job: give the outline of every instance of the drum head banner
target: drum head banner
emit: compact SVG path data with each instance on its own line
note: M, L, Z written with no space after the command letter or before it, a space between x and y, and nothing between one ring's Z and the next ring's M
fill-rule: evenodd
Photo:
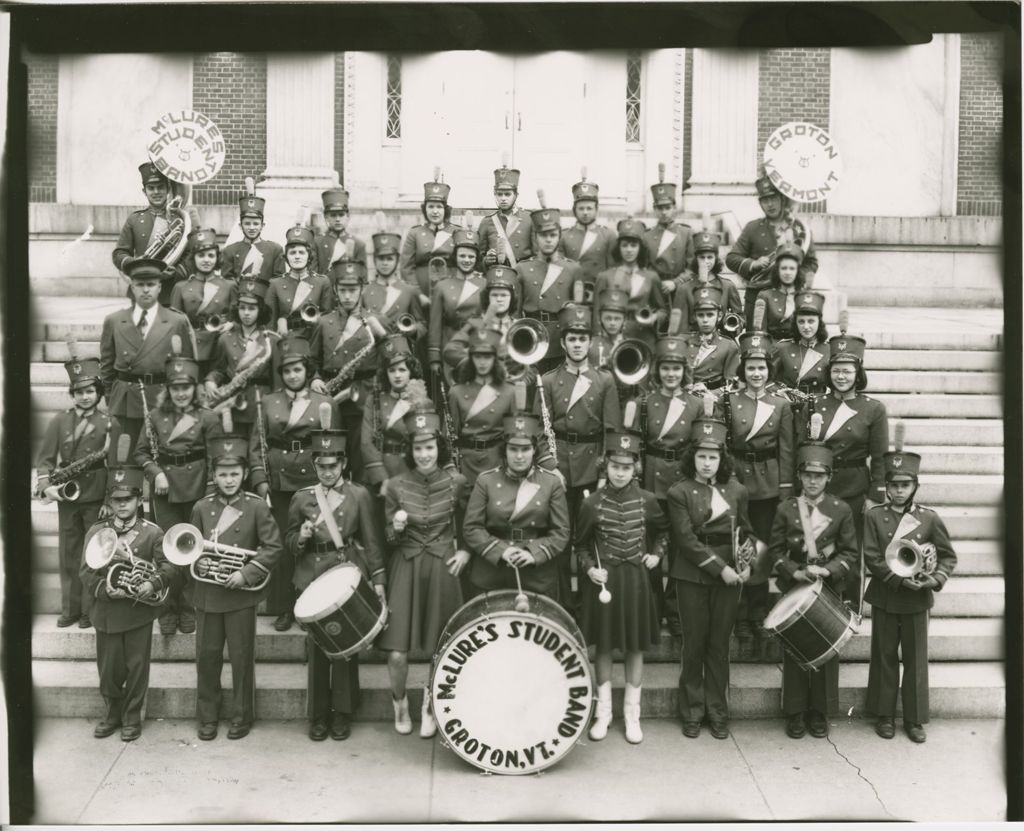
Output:
M215 124L203 114L190 110L179 110L162 115L150 128L150 141L147 148L150 160L168 179L181 184L194 185L208 181L217 175L224 163L226 151L222 134Z
M843 174L843 164L839 151L827 131L807 122L790 122L779 127L768 139L764 148L763 161L766 174L781 193L797 202L807 203L824 200L840 181Z

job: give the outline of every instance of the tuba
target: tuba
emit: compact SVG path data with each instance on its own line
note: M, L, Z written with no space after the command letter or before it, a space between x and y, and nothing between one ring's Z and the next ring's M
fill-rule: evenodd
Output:
M510 325L506 337L508 358L518 364L525 366L531 366L543 359L547 352L549 341L549 335L545 326L534 318L521 318Z
M124 545L113 528L107 527L99 530L90 540L85 550L85 559L88 566L96 572L106 568L106 584L108 591L119 589L125 592L136 601L153 606L159 606L165 603L169 593L169 588L143 595L139 593L139 588L143 582L155 580L157 573L156 566L147 560L135 557L129 548Z
M914 579L933 574L937 566L937 551L935 545L931 543L922 544L910 539L895 539L890 542L885 551L885 564L895 574L900 577Z
M180 190L175 196L170 196L166 205L164 219L166 227L159 229L155 228L149 244L142 256L144 258L161 260L169 268L175 265L184 253L188 242L188 237L192 230L192 219L185 206L188 196L187 188L171 181L171 191Z
M637 386L645 380L651 369L653 355L649 346L643 341L636 339L628 339L621 342L613 348L609 360L609 365L618 383L624 386Z
M194 580L222 586L232 574L241 569L258 552L218 543L215 535L213 540L204 540L200 529L188 523L177 523L164 534L162 545L164 555L171 563L182 567L189 566ZM246 586L241 590L258 591L265 587L271 575L267 572L255 586Z

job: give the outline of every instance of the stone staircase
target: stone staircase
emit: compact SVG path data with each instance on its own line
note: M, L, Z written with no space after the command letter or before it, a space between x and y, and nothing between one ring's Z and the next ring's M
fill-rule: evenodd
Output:
M867 338L868 393L886 403L891 422L900 417L906 424L906 447L924 455L919 500L939 511L949 528L960 560L955 576L937 596L930 629L932 707L935 717L996 717L1004 715L1004 592L1002 532L1003 432L1001 390L1002 313L997 310L947 307L898 308L851 308L851 331ZM52 414L69 405L62 362L67 359L64 337L75 333L84 354L96 354L103 315L124 305L123 286L99 256L99 242L107 256L113 241L95 238L80 245L91 249L81 278L52 280L44 263L51 255L34 243L40 269L33 263L34 318L31 360L33 453ZM98 716L103 709L96 684L94 630L56 629L59 606L56 507L32 504L34 590L33 661L37 712L44 716ZM302 632L274 632L269 618L259 617L257 635L257 711L262 718L303 718L306 698ZM194 635L161 636L154 625L152 674L148 710L150 717L192 718L195 704ZM771 641L757 657L741 653L734 639L731 702L737 717L771 717L779 715L781 668L778 645ZM679 649L664 632L659 645L648 654L644 688L644 717L674 717ZM863 710L871 629L870 606L864 621L844 653L840 681L841 707L856 714ZM363 719L390 719L389 688L382 654L367 652L361 677L364 690ZM430 668L425 655L411 667L410 682L414 708ZM621 708L621 664L617 666L616 708ZM230 687L230 666L225 667L223 681Z

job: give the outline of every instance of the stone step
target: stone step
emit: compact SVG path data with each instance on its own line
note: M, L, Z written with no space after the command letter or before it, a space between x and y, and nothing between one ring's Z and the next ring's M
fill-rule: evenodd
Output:
M918 497L923 504L937 506L941 514L941 506L950 505L1001 505L1003 489L1003 480L1001 476L944 474L922 473L919 478L921 483Z
M999 419L914 418L902 418L906 428L906 445L952 445L958 447L988 446L995 447L1002 447L1004 440L1004 422Z
M1003 622L997 618L934 618L929 625L929 656L932 661L956 661L1003 660ZM57 614L34 616L32 640L32 657L36 659L90 661L95 659L95 629L61 628L56 627ZM275 631L270 617L257 617L256 660L261 663L280 662L301 662L305 660L305 634L296 627L284 633ZM194 635L162 635L154 622L152 642L152 660L156 662L195 661ZM777 662L781 660L780 645L777 638L764 639L756 655L734 637L731 642L730 660L738 662ZM862 662L870 659L871 620L866 618L843 650L841 658L844 663ZM646 663L679 663L679 647L667 630L663 630L658 645L645 653ZM360 662L381 663L386 661L386 655L374 649L360 655ZM431 656L414 654L409 658L414 663L428 663Z
M997 331L982 331L956 330L939 327L923 329L919 328L863 328L853 324L850 329L850 334L858 335L864 338L872 352L876 350L925 351L935 350L946 351L981 351L998 353L1002 351L1002 334ZM858 313L858 309L851 309L851 318ZM874 366L870 361L866 360L868 367Z
M955 394L932 393L927 394L885 393L876 394L869 388L867 394L885 404L889 418L901 417L916 418L998 419L1002 417L1002 399L1001 395Z
M995 351L942 350L920 348L922 349L867 349L865 356L865 365L869 368L873 387L877 370L928 370L942 372L952 371L967 372L999 372L1002 366L1001 353Z
M940 372L928 370L875 370L870 363L868 371L870 394L883 393L912 393L918 395L931 393L996 395L1001 393L1002 381L999 373L991 372L968 372L950 371Z
M906 450L920 454L922 458L922 471L947 474L993 475L1002 475L1004 471L1004 451L1002 447L966 447L917 445L908 441L904 445Z
M114 300L119 297L124 297L129 285L127 279L120 275L108 259L104 272L93 276L61 277L31 277L30 286L34 295L42 297L54 296L67 297L78 297L101 300Z
M931 716L936 718L953 717L999 718L1005 714L1005 672L1001 662L935 662L929 668ZM98 690L95 665L92 661L34 660L33 671L36 716L95 718L103 716L104 706ZM269 719L304 719L306 715L306 671L299 663L261 663L256 670L256 718ZM780 710L781 667L777 664L737 664L732 668L729 693L731 714L737 718L778 717ZM146 711L149 718L195 718L195 668L187 663L156 662L152 665ZM645 669L642 708L644 718L677 718L678 668L671 664L654 664ZM357 717L364 721L390 721L393 717L386 666L368 665L361 668L362 704ZM866 695L867 663L845 665L840 673L840 711L863 715ZM423 686L430 680L427 664L411 665L408 680L411 711L419 711ZM616 712L621 714L622 668L616 663L613 678ZM230 666L226 664L221 678L225 693L230 687ZM229 696L223 695L226 709Z

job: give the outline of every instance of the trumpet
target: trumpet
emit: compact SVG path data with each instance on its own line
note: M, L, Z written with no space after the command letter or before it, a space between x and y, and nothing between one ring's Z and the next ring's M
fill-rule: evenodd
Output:
M742 317L734 312L727 312L723 317L719 327L723 334L733 338L739 333L743 326L743 321Z
M107 527L99 530L90 540L85 550L85 558L88 566L97 572L107 567L106 586L109 592L117 589L125 592L135 600L151 606L159 606L165 603L169 593L169 587L146 594L140 594L140 586L145 582L153 582L157 576L156 565L146 560L135 557L129 548L121 541L113 528Z
M215 535L212 540L205 540L199 528L188 523L179 523L172 526L164 535L162 543L164 556L172 563L182 567L188 566L194 580L222 586L231 575L240 570L258 551L220 544ZM241 587L247 591L259 591L268 583L270 575L268 571L256 585Z
M621 342L613 348L609 360L610 367L617 381L624 386L635 386L641 384L647 377L651 368L653 355L649 346L643 341L636 339L628 339Z
M211 332L215 332L219 331L225 322L223 317L219 314L215 313L207 316L204 326L206 331Z
M403 313L397 317L395 322L398 333L408 336L414 334L417 328L415 319L410 313Z
M634 313L634 318L637 324L642 326L649 327L654 325L656 318L654 310L648 306L644 306L637 309Z
M916 579L933 574L937 566L937 550L933 543L919 543L910 539L895 539L890 542L885 551L885 564L896 575L903 578Z
M320 317L320 310L314 303L308 303L303 305L300 311L300 318L304 324L313 325L318 324Z

